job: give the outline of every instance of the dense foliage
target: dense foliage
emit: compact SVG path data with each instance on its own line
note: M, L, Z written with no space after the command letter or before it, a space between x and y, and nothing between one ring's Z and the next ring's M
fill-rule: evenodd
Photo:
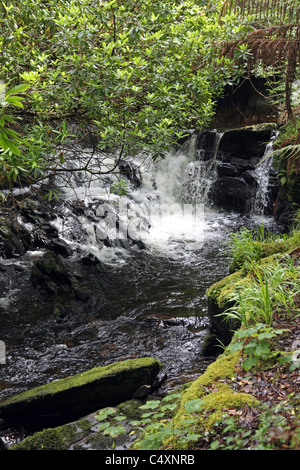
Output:
M72 0L25 0L21 2L7 0L0 5L0 98L0 163L2 198L13 185L33 183L59 173L82 170L95 177L113 171L121 158L143 152L157 159L177 141L188 128L202 128L208 125L214 114L214 104L226 85L249 73L271 75L280 72L284 90L275 97L283 96L289 115L293 112L290 102L293 80L297 78L299 42L299 8L294 0L288 0L284 6L279 1L213 0L170 0L163 2L155 0L83 0L79 2ZM78 158L76 143L82 138L92 145L96 159ZM108 166L103 163L108 151L113 152L114 161Z
M61 171L68 167L65 156L56 149L75 139L70 134L70 123L76 123L76 134L87 135L98 151L118 150L119 158L145 150L156 159L178 139L185 128L206 126L213 114L214 101L229 80L233 80L243 71L243 65L239 68L237 57L243 59L245 52L243 48L237 48L234 60L227 58L219 59L214 47L225 39L237 38L246 33L247 27L240 24L234 14L226 15L220 23L218 17L222 1L192 0L159 2L155 0L132 1L64 0L25 0L21 2L8 0L0 6L1 80L9 90L14 86L24 83L31 85L17 108L11 109L13 102L2 100L1 125L1 165L3 183L20 182L22 176L30 174L33 178L48 176L53 171ZM10 141L17 139L18 147L3 142L4 133L17 132ZM113 168L101 168L101 159L95 173L105 173ZM87 169L89 162L82 162L81 167Z

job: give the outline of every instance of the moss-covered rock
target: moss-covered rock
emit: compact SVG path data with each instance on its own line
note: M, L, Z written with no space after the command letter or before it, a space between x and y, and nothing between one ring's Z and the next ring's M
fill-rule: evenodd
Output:
M251 283L250 277L245 273L244 269L240 269L240 270L227 276L214 284L208 289L206 293L208 301L208 313L210 318L211 330L215 334L217 338L225 344L229 343L235 330L240 326L239 322L231 319L224 320L226 318L218 316L225 311L225 310L233 305L233 297L236 293L238 288L245 287ZM212 348L213 344L210 344L210 348ZM217 340L215 342L217 346Z
M219 315L223 314L228 308L232 307L237 293L243 291L243 288L251 287L253 281L252 272L252 265L245 263L244 266L237 270L210 286L206 293L208 301L208 312L211 324L211 329L221 341L227 345L232 340L233 332L241 325L238 321L231 318L226 318ZM293 252L300 244L300 232L296 230L288 237L284 237L281 239L273 240L266 242L252 242L261 244L260 251L261 255L260 259L256 260L256 266L270 266L276 263L281 259L283 255ZM236 260L236 267L243 264L245 260Z
M65 416L82 416L102 407L113 405L132 398L137 389L142 385L147 384L151 385L154 381L162 366L160 362L153 358L148 357L128 360L94 368L85 372L46 384L9 398L0 404L0 416L5 419L22 421L31 418L49 415L53 414Z
M231 297L236 291L237 286L250 282L245 274L244 270L240 268L240 270L225 277L215 283L208 289L206 293L209 303L216 306L220 312L227 308L230 304Z
M74 423L54 428L46 429L42 431L36 433L28 437L23 441L10 447L9 450L68 450L73 441L76 435L77 439L83 438L87 431L81 431Z
M98 410L76 421L52 428L48 428L34 433L20 442L9 447L9 450L110 450L117 446L125 448L129 446L137 432L131 433L132 427L128 424L133 420L140 419L144 411L139 408L143 402L134 399L121 403L114 408L116 416L124 415L124 420L121 424L128 431L117 436L112 437L99 429L100 422L97 416L106 409Z

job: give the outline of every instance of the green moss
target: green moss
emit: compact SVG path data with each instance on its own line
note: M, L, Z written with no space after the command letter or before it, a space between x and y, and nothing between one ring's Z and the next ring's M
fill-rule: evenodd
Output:
M252 268L250 264L248 267L244 267L213 284L206 292L207 297L209 302L217 307L220 312L229 307L233 297L237 292L240 289L244 287L251 287L252 281L251 270ZM285 248L283 249L282 253L278 253L278 249L276 249L276 253L265 257L256 262L254 266L258 267L260 266L271 265L280 259L283 253L287 253L297 247L296 241L298 241L298 236L294 236L290 243L285 244Z
M117 406L117 409L120 414L125 415L128 420L135 420L140 419L141 414L144 413L138 408L142 405L140 400L133 399L122 403L121 404Z
M211 393L202 400L203 406L203 414L200 418L200 424L205 431L209 431L214 425L222 419L227 410L233 409L238 410L243 409L246 405L251 406L255 406L259 405L259 401L254 397L246 393L238 393L234 391L227 384L218 384L218 388L217 391Z
M101 409L88 416L71 423L53 428L44 429L28 437L21 442L13 445L8 450L70 450L70 448L75 450L90 449L100 450L113 448L114 442L124 443L127 439L126 435L122 435L116 438L104 435L102 431L97 431L98 425L97 415ZM141 401L133 399L122 403L116 406L116 415L126 415L126 423L133 420L140 419L144 411L140 409Z
M278 239L273 241L262 243L263 258L268 257L274 254L280 254L287 253L292 250L298 247L300 243L300 231L295 231L292 235L287 238Z
M288 253L299 246L300 242L300 231L295 229L288 235L277 236L276 238L272 237L268 239L260 241L252 240L246 240L242 247L234 251L233 255L233 259L229 270L231 274L245 266L250 262L261 263L263 259L278 254L278 255Z
M67 450L74 437L76 434L76 430L74 425L69 424L69 425L62 426L54 428L50 428L34 434L35 435L30 436L23 441L10 447L9 450Z
M244 269L240 269L240 270L227 276L219 281L215 283L207 290L206 294L209 302L217 306L220 310L224 310L231 299L231 296L235 293L238 286L242 286L251 282L249 276L245 275Z
M239 353L229 354L225 351L216 361L209 365L205 372L197 379L182 394L178 411L173 419L173 425L176 430L184 429L186 420L189 416L186 410L185 406L190 400L201 399L201 411L194 415L193 427L196 426L195 432L205 433L211 429L215 423L220 421L227 409L243 409L246 405L251 406L255 406L259 404L258 400L249 394L245 393L238 393L231 388L230 384L236 377L235 367L238 362L240 357ZM170 446L177 449L176 437L164 439L163 446Z
M143 368L151 367L156 364L160 365L156 359L150 358L143 358L139 359L134 359L110 364L106 366L94 368L83 373L61 379L26 391L22 393L7 399L0 406L25 401L32 398L36 398L40 396L51 395L73 388L79 387L82 385L87 384L105 377L113 376L119 373L128 371L128 373Z
M228 355L224 352L217 360L210 364L204 373L190 385L190 387L183 393L181 401L181 409L183 408L184 404L188 401L196 398L200 398L206 394L206 387L208 387L220 380L227 378L228 379L232 379L235 375L235 367L239 359L239 353L232 355Z
M83 418L83 419L80 420L76 422L77 426L83 431L89 431L91 427L91 423L88 420Z

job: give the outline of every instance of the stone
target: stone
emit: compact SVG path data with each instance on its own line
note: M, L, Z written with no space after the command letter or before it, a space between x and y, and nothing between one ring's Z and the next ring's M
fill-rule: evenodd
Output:
M273 131L272 126L266 126L250 126L243 128L229 130L224 133L219 144L219 151L223 156L223 161L230 161L234 158L247 160L252 159L260 160L263 158L266 146L266 143L270 141Z
M209 198L213 204L226 210L235 210L243 213L247 211L249 202L253 194L253 190L246 182L243 178L236 178L227 176L227 177L218 178L211 186L209 194Z
M0 234L1 250L5 258L15 258L24 255L29 247L31 246L31 236L29 232L23 227L19 226L15 223L7 223L1 224L0 229Z
M134 163L123 160L122 159L119 163L119 169L120 173L126 177L133 185L135 189L139 188L141 185L141 175L139 169Z
M209 131L202 131L197 137L196 149L196 153L195 160L207 161L213 159L215 155L216 145L217 141L217 137L216 132L211 131L207 130Z
M268 79L260 77L251 76L251 79L247 78L243 78L239 81L231 85L226 85L223 94L216 102L216 111L212 123L212 127L223 127L225 122L227 128L232 128L258 124L268 122L276 122L278 118L278 113L272 105L272 101L268 98L269 90Z
M34 287L39 286L47 291L51 295L55 295L59 293L71 293L73 290L73 278L71 270L59 254L48 251L32 265L30 273L30 279Z
M0 403L0 417L5 420L21 422L26 420L41 419L46 421L52 415L67 417L80 416L90 413L102 407L112 406L132 398L135 392L143 385L151 385L163 366L159 361L150 357L131 359L100 367L96 367L83 373L64 378L35 388L9 398Z
M146 397L150 392L151 390L151 385L141 385L135 393L134 392L133 398L138 399L142 399Z
M239 173L237 167L234 165L230 163L221 163L217 165L217 173L219 177L228 176L238 176Z
M243 173L243 177L244 179L249 185L257 187L257 179L254 171L252 170L248 170L244 172Z
M108 408L98 410L75 421L66 423L59 426L48 428L38 431L19 442L10 446L8 450L108 450L117 449L119 450L128 449L132 442L137 438L138 432L136 427L132 423L136 420L140 420L144 410L139 408L143 402L140 400L132 399L117 405L113 410L116 412L107 417L112 416L111 421L114 416L121 415L125 418L120 424L126 428L127 432L111 437L99 429L99 421L98 416Z

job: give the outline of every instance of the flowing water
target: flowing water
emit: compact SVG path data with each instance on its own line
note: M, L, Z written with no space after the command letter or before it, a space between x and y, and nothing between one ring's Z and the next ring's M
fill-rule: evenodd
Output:
M144 159L139 163L143 183L138 187L131 187L127 196L111 195L107 189L107 181L95 181L87 185L77 180L73 185L77 198L65 188L62 204L52 224L59 232L59 236L73 249L69 261L82 287L89 293L85 299L62 298L55 301L64 304L64 314L57 317L53 313L53 300L30 286L28 270L34 259L42 255L42 250L29 254L18 260L3 260L6 270L11 269L12 275L0 299L1 337L6 345L6 364L0 367L1 398L3 398L34 386L83 371L95 366L133 357L153 356L164 362L167 379L164 385L166 389L192 379L203 372L212 358L203 357L201 353L204 338L208 331L209 325L205 292L210 285L228 274L230 258L226 244L229 234L244 226L255 227L261 223L272 229L275 225L272 218L261 215L261 210L249 215L224 212L210 206L206 195L215 175L216 148L215 158L208 161L195 160L195 138L192 137L183 149L170 153L164 160L154 163ZM265 191L265 180L261 178L261 192ZM80 261L95 260L90 263Z

